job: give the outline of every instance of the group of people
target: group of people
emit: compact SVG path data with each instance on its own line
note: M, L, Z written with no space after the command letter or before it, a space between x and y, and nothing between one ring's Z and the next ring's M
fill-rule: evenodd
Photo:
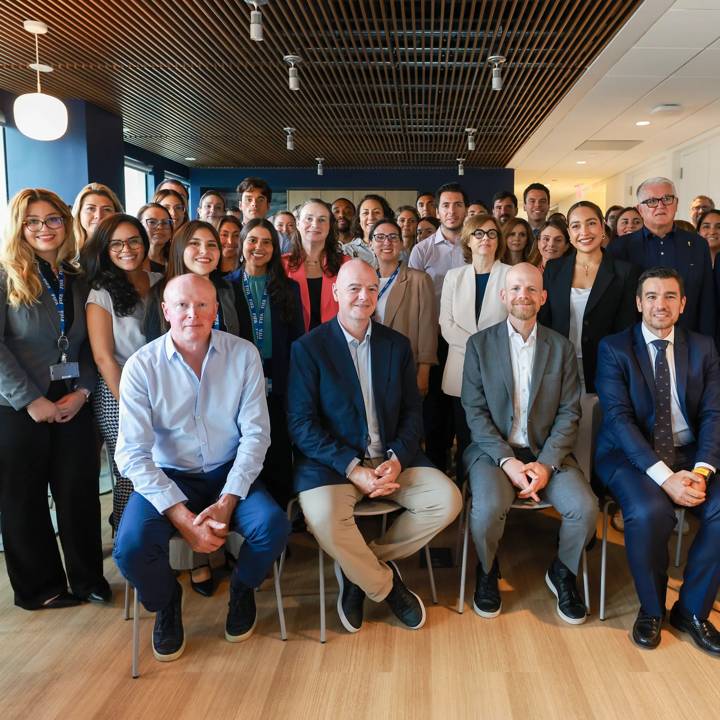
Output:
M637 188L637 207L602 209L586 200L548 218L550 191L536 182L524 191L524 221L513 192L497 192L490 207L470 200L461 185L451 182L394 211L380 194L327 203L314 197L267 220L273 193L263 178L248 177L238 187L240 206L229 211L217 190L203 193L192 221L186 187L166 180L136 216L126 215L112 190L95 183L83 188L71 210L50 190L24 189L12 199L0 257L0 512L8 573L18 606L31 610L111 600L111 590L103 575L98 480L101 441L112 457L114 558L148 610L156 613L152 652L163 662L183 653L182 589L167 561L170 537L178 532L197 554L192 589L210 596L214 587L207 556L222 547L232 528L245 538L231 576L225 637L234 643L250 637L256 624L255 590L285 547L291 529L284 507L297 494L307 527L335 563L340 623L350 632L361 630L365 598L386 603L405 626L417 630L426 622L424 603L405 584L395 561L413 555L460 514L464 481L470 490L469 523L478 556L473 608L483 618L501 613L499 553L506 517L514 501L550 502L562 516L558 547L544 577L563 621L580 625L587 617L576 579L583 552L595 533L599 501L592 488L610 494L622 509L627 554L641 606L631 636L641 647L657 647L665 612L669 539L679 506L690 510L701 523L669 621L707 651L720 655L720 636L708 618L720 583L720 500L714 475L719 463L720 401L715 256L720 245L720 216L709 197L693 200L695 232L679 227L676 189L667 178L649 178ZM403 509L381 537L367 544L354 522L353 509L360 500L388 497ZM592 463L587 410L597 394L604 414ZM48 484L56 505L64 568L47 508ZM455 444L455 481L449 478Z

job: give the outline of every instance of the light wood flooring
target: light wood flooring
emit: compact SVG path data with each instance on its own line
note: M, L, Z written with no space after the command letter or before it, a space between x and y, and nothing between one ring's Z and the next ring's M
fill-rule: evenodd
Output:
M228 579L224 579L211 600L191 592L184 572L186 651L181 660L163 665L153 659L150 644L152 617L142 610L140 679L130 678L131 623L122 621L122 580L109 556L111 540L106 534L106 575L116 592L113 606L88 605L64 610L26 612L15 607L0 555L0 720L60 718L237 719L274 718L372 719L539 718L668 718L717 719L720 715L720 661L699 652L687 638L665 628L660 648L650 652L637 649L627 637L638 608L619 534L612 531L609 553L608 620L598 621L599 545L590 553L592 615L584 626L574 627L561 622L543 578L555 546L557 520L549 513L511 513L501 554L503 613L495 620L482 620L467 604L463 616L454 611L458 588L458 568L435 570L440 603L432 607L426 572L414 557L399 563L407 581L424 599L428 609L427 627L417 632L404 630L384 606L366 603L366 621L360 633L351 636L342 629L335 611L336 586L330 561L326 563L328 607L328 643L319 644L318 585L315 544L307 535L292 536L292 552L282 580L289 639L281 642L271 582L266 582L258 594L259 621L255 635L243 644L229 644L223 638ZM433 545L454 547L454 524ZM471 554L467 598L471 600L476 560ZM109 496L103 496L103 518L109 513ZM679 571L672 570L671 587L677 587ZM677 597L669 590L668 608ZM720 615L715 611L711 619L720 625Z

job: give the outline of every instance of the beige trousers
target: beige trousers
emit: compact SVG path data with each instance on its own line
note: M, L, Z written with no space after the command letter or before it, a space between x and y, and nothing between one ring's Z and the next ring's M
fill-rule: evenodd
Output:
M384 600L392 588L393 574L385 561L407 557L421 549L439 532L453 521L460 512L462 502L460 493L454 483L436 468L414 467L402 471L398 477L399 489L382 499L394 501L405 509L393 522L385 534L368 545L357 527L354 516L355 505L366 496L350 482L338 485L328 485L299 493L299 500L307 525L322 549L337 560L347 578L362 588L369 598L377 602ZM365 462L374 467L383 460Z

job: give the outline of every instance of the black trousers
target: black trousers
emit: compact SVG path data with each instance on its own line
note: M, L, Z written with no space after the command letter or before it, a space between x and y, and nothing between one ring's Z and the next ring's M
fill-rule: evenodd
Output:
M464 453L471 441L470 431L467 424L465 412L459 397L452 397L454 420L454 424L457 441L456 468L456 483L461 489L465 478L465 472Z
M26 609L36 609L69 586L74 593L85 597L102 582L103 568L100 521L99 466L91 408L86 404L71 421L64 423L35 423L24 408L19 411L0 405L0 517L8 576L14 591L15 604ZM48 484L54 498L67 576L65 572L52 526L48 504Z
M425 442L425 454L434 465L443 472L447 471L449 451L451 447L455 431L454 426L452 397L445 394L441 389L443 375L448 353L448 344L440 334L438 338L438 358L439 364L430 368L428 392L424 399L423 406L423 415Z
M286 397L271 393L267 399L270 422L271 440L259 478L265 485L271 495L284 511L290 499L294 496L293 485L293 474L292 451L287 427L288 423L287 416Z

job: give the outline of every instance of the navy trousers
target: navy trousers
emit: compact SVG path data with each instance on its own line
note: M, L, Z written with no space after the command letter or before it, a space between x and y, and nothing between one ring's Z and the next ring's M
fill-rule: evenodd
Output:
M176 530L169 520L139 493L134 492L130 497L119 526L113 556L122 574L137 588L141 602L149 612L156 612L167 606L172 599L176 580L169 564L169 540ZM260 481L255 481L245 499L239 500L232 518L231 529L241 534L244 539L231 580L233 586L243 585L252 589L260 584L285 547L291 526L285 514L273 499ZM197 514L218 499L231 464L227 464L206 475L190 475L169 469L163 469L188 498L187 508Z
M642 608L647 614L658 617L665 614L667 571L669 562L668 543L676 522L675 507L668 494L648 476L628 464L615 471L604 483L622 509L626 550L631 571ZM684 610L706 620L709 614L720 583L720 479L716 477L709 482L705 502L694 508L685 508L700 520L700 529L690 548L679 598L680 604ZM693 461L682 462L682 467L692 467ZM693 457L694 453L686 452L682 455Z

